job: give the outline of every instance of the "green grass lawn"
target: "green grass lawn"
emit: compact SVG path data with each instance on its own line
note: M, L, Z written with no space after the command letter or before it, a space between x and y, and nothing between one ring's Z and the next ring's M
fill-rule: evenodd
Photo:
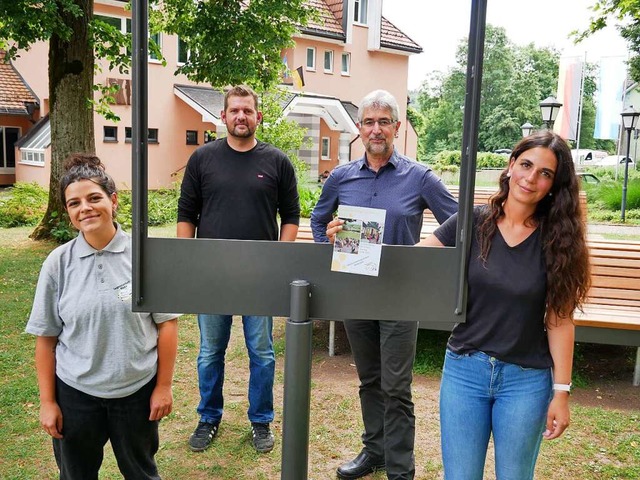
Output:
M0 480L37 480L58 478L49 438L40 428L38 418L38 395L33 359L34 338L23 333L29 313L40 265L54 244L28 241L29 228L0 229L0 304L2 308L0 350ZM278 362L276 381L276 448L270 455L258 455L250 446L246 412L246 355L239 330L235 330L227 356L226 411L219 438L207 452L196 454L189 452L186 441L196 423L195 408L198 399L195 361L198 349L198 329L192 315L180 319L180 340L174 387L174 412L161 423L161 448L158 454L158 463L164 480L278 479L280 475L282 406L282 361L284 353L284 328L282 320L277 322L274 332ZM544 442L537 470L537 479L640 479L640 411L634 409L622 411L574 405L572 409L573 423L567 434L557 441ZM310 478L318 480L332 478L336 466L359 450L360 422L355 375L349 356L327 358L325 338L314 340L314 369L325 373L312 376L312 411L310 431ZM416 373L415 397L418 426L416 457L419 465L417 478L427 480L441 478L437 416L437 383L446 335L441 332L421 333ZM112 454L107 450L101 479L121 479ZM167 227L159 235L170 236L175 228ZM384 475L378 474L371 478L382 480ZM326 365L337 370L326 371Z

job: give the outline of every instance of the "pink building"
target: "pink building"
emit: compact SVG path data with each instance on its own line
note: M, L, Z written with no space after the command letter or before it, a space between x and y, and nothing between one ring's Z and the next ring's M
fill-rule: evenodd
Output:
M402 127L395 148L415 159L417 140L415 132L406 119L407 80L409 55L422 52L421 48L381 15L382 0L307 0L319 13L320 20L303 29L295 38L296 47L282 51L282 57L291 71L302 71L304 86L289 77L282 81L288 92L283 114L306 127L312 147L298 153L309 165L312 179L337 165L361 157L363 151L356 127L358 102L369 91L380 88L390 91L400 102ZM187 53L176 35L159 34L156 39L167 62L166 67L153 58L149 58L149 188L167 187L176 180L194 149L206 141L205 132L212 131L224 136L225 129L220 119L222 94L206 84L197 84L180 75L174 75L175 68L187 59ZM50 136L48 127L47 43L38 43L12 63L0 63L0 123L3 154L0 170L0 184L35 181L46 186L49 180ZM116 124L95 114L96 153L104 162L120 188L128 189L131 185L131 92L130 77L107 69L103 63L103 70L95 75L95 83L108 85L116 82L122 87L112 108L121 120ZM94 13L125 32L131 29L130 11L124 10L124 0L95 0Z

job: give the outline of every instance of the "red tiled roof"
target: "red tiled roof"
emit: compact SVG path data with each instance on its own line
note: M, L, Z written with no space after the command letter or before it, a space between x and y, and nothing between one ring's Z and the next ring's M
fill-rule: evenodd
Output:
M334 38L345 39L345 34L342 28L343 6L343 0L307 0L306 5L317 10L319 19L310 22L307 26L302 29L303 32L311 35L328 36ZM422 47L415 42L394 25L382 16L381 33L381 46L388 48L418 53L422 52Z
M343 17L343 10L344 0L325 0L327 5L334 15L337 21L341 24Z
M386 18L382 17L381 34L381 45L390 48L395 48L412 52L419 53L423 51L422 47L415 42L390 22Z
M303 30L304 33L314 34L315 33L326 36L331 36L341 38L345 37L342 27L335 14L327 3L327 0L308 0L305 2L307 6L315 9L318 14L318 19L311 20Z
M0 50L0 113L8 114L29 115L24 102L37 102L38 100L20 75L9 60L5 58L5 53Z

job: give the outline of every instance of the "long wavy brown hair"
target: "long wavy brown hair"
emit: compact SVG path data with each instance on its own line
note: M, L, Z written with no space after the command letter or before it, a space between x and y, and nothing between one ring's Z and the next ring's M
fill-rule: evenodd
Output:
M547 285L547 312L554 311L559 318L572 318L573 311L584 303L590 284L590 270L585 225L579 199L579 186L570 150L566 142L558 135L550 131L540 131L522 139L515 147L512 152L509 164L515 162L523 152L536 147L547 148L553 152L557 160L557 167L550 195L545 196L537 205L534 214L526 221L530 225L539 225L546 267ZM504 204L509 195L508 167L500 175L498 192L490 198L488 208L483 209L477 231L480 248L480 258L486 262L499 221L505 215Z

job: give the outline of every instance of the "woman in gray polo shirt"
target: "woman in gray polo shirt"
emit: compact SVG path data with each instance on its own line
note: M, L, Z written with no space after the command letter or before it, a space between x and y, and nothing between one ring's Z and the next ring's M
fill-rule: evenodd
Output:
M53 449L62 480L97 480L103 457L103 447L109 439L124 479L160 479L154 458L158 448L158 421L171 412L173 401L171 387L177 347L177 321L174 314L135 313L131 309L131 240L114 220L118 202L115 184L98 158L91 155L76 154L67 159L60 185L61 198L73 226L80 231L78 237L54 250L44 262L39 278L32 311L25 331L37 336L35 357L40 394L40 421L44 429L53 439Z

